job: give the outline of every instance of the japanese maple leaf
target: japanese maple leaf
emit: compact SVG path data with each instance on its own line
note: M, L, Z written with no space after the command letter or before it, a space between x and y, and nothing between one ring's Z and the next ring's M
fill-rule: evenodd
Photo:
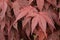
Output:
M53 29L55 28L54 23L52 17L51 19L47 12L42 12L39 14L42 15L48 24L51 25ZM41 13L42 13L43 14L41 14ZM52 31L53 31L54 30L52 30Z
M24 8L23 8L20 13L17 17L15 21L16 22L18 22L16 21L27 15L31 8L31 6L29 6Z
M12 2L13 7L12 5L14 11L14 15L17 17L20 13L22 11L19 10L23 9L22 12L24 9L23 10L24 6L26 8L25 6L29 6L27 5L29 4L27 0L16 0L13 4ZM28 0L31 2L33 0Z
M46 23L50 24L54 30L55 26L54 28L54 22L52 20L48 15L47 12L40 12L38 13L34 12L36 13L31 12L34 14L30 15L32 14L31 13L26 17L22 23L23 23L23 25L24 27L27 23L28 22L31 20L31 17L32 16L33 17L31 27L32 27L32 34L37 24L39 24L39 25L43 31L46 36ZM35 15L33 16L32 15Z
M39 25L45 34L46 34L46 22L44 18L43 17L41 18L42 17L38 15L36 16L32 19L32 25L31 23L32 30L32 34L34 30L38 23Z
M59 19L56 12L51 9L52 10L48 10L47 12L51 19L52 18L59 26L60 24Z
M21 4L17 3L17 1L13 3L13 8L16 19L14 23L13 24L14 26L15 22L16 22L20 19L26 16L27 14L32 15L31 11L30 13L28 12L33 9L31 8L33 7L29 6L25 7L21 9L20 10L20 5ZM20 1L21 1L22 0L20 0ZM18 6L18 7L17 8L17 6ZM17 26L16 27L17 29Z
M40 29L41 28L45 35L46 37L46 25L47 27L46 23L47 23L52 26L53 30L55 28L54 23L50 17L45 13L47 12L38 12L40 13L36 15L38 16L35 16L32 20L32 25L31 23L32 30L32 34L34 30L38 23L39 25Z
M31 21L32 17L36 16L37 10L34 8L32 8L31 11L30 10L26 16L25 18L24 16L24 21L23 19L22 23L23 29L25 25L30 21Z
M16 24L17 22L17 21L26 16L31 9L33 7L30 6L28 6L20 10L17 11L19 12L16 11L17 16L16 14L15 17L16 15L16 19L13 23L12 25L11 23L11 26ZM15 26L13 27L17 29L17 26Z
M25 16L23 22L22 20L22 25L23 31L26 27L26 33L29 38L29 35L31 31L30 25L27 25L31 23L30 22L32 18L32 17L36 16L37 10L34 8L32 8L28 13L26 16L26 18Z

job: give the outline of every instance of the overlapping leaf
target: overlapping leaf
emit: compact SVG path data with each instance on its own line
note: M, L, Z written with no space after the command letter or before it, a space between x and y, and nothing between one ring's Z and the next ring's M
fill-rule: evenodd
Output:
M24 27L29 21L31 21L32 17L36 16L37 10L34 8L32 8L31 11L30 10L24 19L22 23L24 29Z
M37 16L33 18L32 21L31 28L32 26L32 34L33 32L36 27L38 23L39 17Z
M46 37L46 25L47 27L46 23L50 24L53 28L54 30L54 27L55 29L54 24L51 18L47 15L45 14L47 13L41 12L40 11L40 15L35 16L32 20L32 27L31 25L32 29L32 33L33 32L39 22L39 25L44 33ZM36 22L36 23L35 24L35 22Z
M26 21L23 21L23 26L27 24L27 22L31 20L31 16L33 17L31 26L32 30L32 34L33 32L36 27L38 23L40 27L41 28L45 35L46 36L47 36L46 31L47 24L45 23L47 23L52 26L49 27L52 27L54 30L55 26L54 28L54 22L53 21L49 16L47 12L40 12L35 14L34 12L35 16L31 15L30 15L30 19L28 16L27 19L23 19ZM53 31L53 30L52 29L52 31Z
M47 29L46 28L47 28L47 22L50 29L53 32L54 29L56 27L54 26L54 22L56 22L57 24L60 25L60 22L59 19L60 19L60 12L58 12L58 10L55 10L60 7L60 2L57 3L57 0L0 0L0 31L1 33L0 33L0 40L5 40L5 36L4 36L5 28L6 28L6 30L9 31L7 32L8 40L19 40L21 38L17 37L19 35L20 36L17 32L18 35L16 35L16 32L14 32L19 29L20 31L19 31L21 33L20 31L22 30L26 32L26 34L30 40L32 40L30 39L30 33L34 33L35 30L37 30L35 33L40 37L37 40L39 39L39 40L43 40L44 39L44 37L47 37L46 31ZM20 20L22 18L24 19L22 20L22 29L19 29L19 25L17 25L18 23L17 21ZM58 18L58 16L56 15L57 14L59 13L59 18ZM37 26L39 29L37 30ZM52 8L52 10L49 9ZM35 7L35 6L37 6ZM54 8L54 7L56 7ZM55 9L53 10L53 9ZM53 21L53 20L55 20ZM30 24L28 25L28 24ZM12 26L14 26L12 27ZM18 26L18 28L17 27ZM36 1L36 2L35 2ZM47 10L46 10L47 9ZM25 29L25 30L24 30Z
M40 26L42 30L45 34L46 36L46 28L47 24L46 26L46 21L40 14L39 26Z
M24 29L25 27L25 25L32 19L30 18L26 18L22 21L22 25Z
M16 22L23 17L27 15L31 8L31 6L29 6L21 10L20 14L18 15L15 21ZM24 12L23 13L23 11L24 11Z

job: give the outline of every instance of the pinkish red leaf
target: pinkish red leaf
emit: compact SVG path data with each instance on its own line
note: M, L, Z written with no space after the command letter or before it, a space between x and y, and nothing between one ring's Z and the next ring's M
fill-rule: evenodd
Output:
M20 13L17 17L15 21L16 22L23 17L27 15L31 8L31 6L27 6L29 7L24 7L26 8L22 9ZM24 11L24 12L23 13L23 11Z
M36 0L37 4L37 6L40 10L41 11L42 11L44 4L44 0Z
M22 25L24 29L25 27L24 26L32 19L27 17L22 21Z
M20 13L20 8L19 10L20 6L16 0L13 4L13 8L15 17L17 17Z
M31 27L32 29L32 34L33 32L36 27L38 23L38 17L37 16L33 18L32 21Z
M43 32L44 32L45 36L47 36L46 33L46 28L47 24L46 26L46 21L42 15L40 15L39 19L40 17L39 21L39 25Z
M39 12L34 8L32 6L32 8L28 13L27 17L33 17L37 15L38 14L35 14Z
M30 36L31 29L30 24L30 20L26 26L26 30L25 30L28 37L30 40L29 36Z
M50 25L54 27L52 28L55 28L54 24L53 19L52 19L47 15L41 15L44 17L48 24L50 24Z

